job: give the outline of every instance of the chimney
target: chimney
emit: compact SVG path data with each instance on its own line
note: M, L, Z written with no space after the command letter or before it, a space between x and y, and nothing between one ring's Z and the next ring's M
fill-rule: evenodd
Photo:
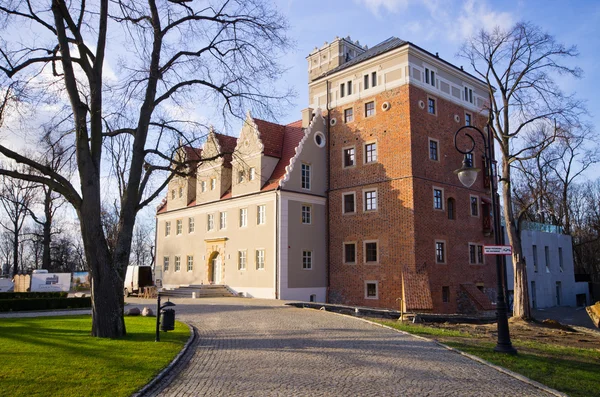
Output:
M312 120L313 116L313 109L311 108L306 108L301 111L302 115L302 128L308 128L309 125Z

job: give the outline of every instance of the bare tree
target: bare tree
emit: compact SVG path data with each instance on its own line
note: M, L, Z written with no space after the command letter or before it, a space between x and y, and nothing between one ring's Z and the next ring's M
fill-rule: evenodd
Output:
M53 0L49 8L46 1L2 1L0 9L4 30L0 44L0 71L12 81L17 81L27 94L17 98L31 106L39 106L53 100L60 111L51 117L54 130L63 130L60 139L71 144L77 160L77 186L62 174L1 144L0 154L36 169L40 175L32 175L0 168L0 174L44 184L62 195L76 209L92 281L92 335L100 337L119 337L126 333L123 317L123 276L129 260L134 226L137 213L156 198L172 177L186 165L173 159L180 145L194 143L204 131L197 123L189 123L179 114L191 105L205 112L215 106L225 121L231 113L241 118L247 109L267 117L278 111L289 94L277 95L271 82L283 72L277 64L277 56L289 47L285 19L263 0L219 0L201 3L171 0L72 2ZM123 169L122 191L118 201L118 228L116 232L114 248L110 250L102 220L102 196L108 190L103 175L112 159L103 150L107 142L121 136L127 136L128 166ZM26 37L15 37L6 33L22 25L33 26L36 33Z
M30 208L34 200L36 187L35 183L25 180L14 179L0 174L0 206L4 211L7 219L3 222L0 222L0 226L11 236L12 250L13 274L19 274L19 264L21 261L21 252L20 242L24 225L27 218L30 212ZM11 172L16 172L26 174L25 170L11 169Z
M564 94L555 83L554 76L561 75L580 77L582 72L579 68L571 68L559 62L579 55L575 47L567 47L557 42L555 38L531 23L522 22L507 30L496 28L492 32L483 30L466 42L458 54L468 60L476 74L487 83L490 101L488 108L490 120L489 125L497 145L501 159L501 169L502 197L505 204L503 210L509 241L513 248L514 283L515 293L513 315L525 319L532 319L528 292L526 264L523 254L517 220L512 205L513 200L512 171L515 162L534 157L551 145L563 129L577 126L583 111L582 103L571 96ZM536 134L538 139L526 139L532 134ZM559 128L553 128L556 122Z

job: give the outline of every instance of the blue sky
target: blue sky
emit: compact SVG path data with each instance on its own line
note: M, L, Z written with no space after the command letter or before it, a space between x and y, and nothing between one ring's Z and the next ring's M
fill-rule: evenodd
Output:
M600 1L566 1L548 0L544 1L426 0L274 0L278 8L288 19L291 25L290 35L296 42L296 46L282 61L289 69L281 83L295 88L298 94L294 104L279 121L286 123L299 119L301 109L307 107L307 63L305 57L316 47L321 47L325 41L331 41L337 36L351 38L371 47L393 35L414 43L459 66L464 64L465 69L469 70L465 61L455 57L465 38L483 27L490 28L496 25L507 27L518 21L530 21L540 26L566 45L577 45L580 56L572 62L584 70L584 77L578 80L570 77L561 78L558 82L565 92L575 93L581 99L587 100L592 123L600 122L600 101L597 88L600 78Z

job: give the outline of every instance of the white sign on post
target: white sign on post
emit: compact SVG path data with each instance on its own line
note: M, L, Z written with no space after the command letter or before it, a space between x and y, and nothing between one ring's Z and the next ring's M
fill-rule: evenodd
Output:
M71 273L34 273L31 277L31 292L59 292L61 291L68 292L70 288L71 278Z
M487 255L512 255L512 246L508 245L495 245L493 246L484 246L484 254Z

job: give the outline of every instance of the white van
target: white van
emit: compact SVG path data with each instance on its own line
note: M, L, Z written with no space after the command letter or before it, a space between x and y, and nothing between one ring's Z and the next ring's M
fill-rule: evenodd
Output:
M140 294L143 290L144 287L153 286L152 268L149 266L129 265L127 269L124 281L124 295L128 296L131 294Z

